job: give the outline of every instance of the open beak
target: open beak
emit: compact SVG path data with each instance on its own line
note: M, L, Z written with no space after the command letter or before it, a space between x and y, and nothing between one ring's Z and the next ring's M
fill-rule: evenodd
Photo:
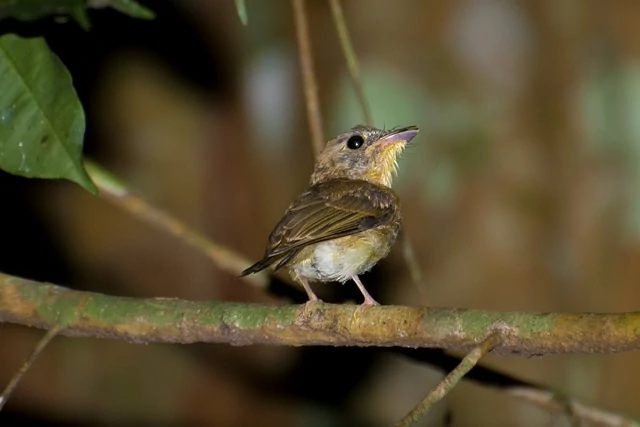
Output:
M392 130L386 135L379 140L385 144L403 141L406 143L408 143L418 134L419 130L418 126L407 126L409 127L400 128Z

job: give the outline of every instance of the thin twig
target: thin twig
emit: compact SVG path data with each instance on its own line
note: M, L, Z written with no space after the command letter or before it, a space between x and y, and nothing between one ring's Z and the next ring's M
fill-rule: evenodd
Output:
M367 125L373 125L373 120L370 108L366 98L361 80L359 62L351 41L340 0L329 0L334 20L341 46L346 62L348 71L357 97L362 109ZM412 282L417 289L419 293L424 294L424 282L422 272L416 259L411 240L404 231L401 236L404 261L410 273Z
M412 243L407 233L402 231L400 236L402 241L401 243L402 247L403 258L410 274L411 280L418 293L423 296L426 295L425 287L425 283L421 269L416 258Z
M527 387L514 387L506 390L507 394L518 398L543 408L552 413L557 413L565 415L574 420L578 420L590 422L598 425L610 427L640 427L640 422L623 417L617 414L587 405L576 400L550 391Z
M502 341L500 332L496 332L484 340L479 346L474 349L461 361L459 365L442 380L414 409L397 424L397 427L407 427L416 423L423 418L433 405L442 399L445 395L451 391L464 376L468 372L478 363L480 359Z
M251 263L241 255L223 246L216 243L169 214L153 206L136 194L126 185L100 166L93 162L85 159L85 167L92 180L99 189L101 197L115 204L139 219L160 229L165 231L199 250L208 256L214 264L222 270L235 276L239 275L244 268L248 267ZM260 289L265 289L268 285L268 278L265 273L242 277L242 280Z
M61 331L62 327L58 325L51 328L38 342L29 357L26 359L21 367L11 379L9 383L0 396L0 411L1 411L11 395L17 387L21 380L40 354L52 339Z
M292 0L295 27L300 60L300 67L303 83L308 120L311 133L312 145L316 158L323 149L325 144L323 133L322 117L320 107L317 84L314 71L311 40L310 41L307 16L305 4L305 0Z
M365 96L361 81L359 66L357 58L349 34L348 29L340 0L330 0L331 10L343 53L346 61L349 74L357 97L362 109L365 119L366 125L373 125L373 120L370 108Z
M592 405L588 405L571 396L557 391L552 391L544 385L520 379L492 368L478 364L463 379L468 382L473 382L481 386L496 390L523 400L546 411L552 412L557 411L557 415L571 415L578 420L595 421L606 427L640 427L640 422L605 410ZM400 354L416 362L427 364L440 371L446 372L455 368L459 364L460 359L442 350L432 350L428 351L396 347L392 349L392 354ZM583 414L588 414L583 418L579 418Z

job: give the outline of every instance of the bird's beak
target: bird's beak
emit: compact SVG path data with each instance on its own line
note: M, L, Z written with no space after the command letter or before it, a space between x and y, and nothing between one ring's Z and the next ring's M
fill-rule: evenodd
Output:
M407 126L409 127L399 128L391 131L386 135L379 140L386 145L390 143L403 142L408 143L418 134L419 130L418 126Z

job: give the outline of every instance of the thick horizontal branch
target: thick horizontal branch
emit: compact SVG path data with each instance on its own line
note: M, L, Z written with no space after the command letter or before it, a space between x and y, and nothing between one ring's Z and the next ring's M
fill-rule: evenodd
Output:
M59 324L64 326L61 335L112 338L144 343L153 342L189 343L202 342L242 345L263 344L301 346L306 345L434 347L468 351L494 332L500 332L503 340L492 352L505 355L528 355L562 353L612 353L640 348L640 313L612 314L552 314L517 312L494 312L477 310L388 306L368 307L357 311L355 305L326 304L274 306L224 302L202 302L156 298L146 299L119 297L79 291L0 274L0 321L47 329Z

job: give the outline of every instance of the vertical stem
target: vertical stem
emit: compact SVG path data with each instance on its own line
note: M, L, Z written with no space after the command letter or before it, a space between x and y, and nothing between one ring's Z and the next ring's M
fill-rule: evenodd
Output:
M366 99L361 82L359 67L357 57L353 48L340 0L329 0L334 21L344 56L346 61L349 74L357 97L365 117L365 121L367 125L373 125L373 121L371 111Z
M320 108L317 83L314 72L311 41L309 34L308 23L305 5L305 0L292 0L295 27L300 60L300 68L303 82L307 113L312 139L312 145L316 158L324 147L324 140L322 128L322 118Z
M353 47L340 0L329 0L331 10L343 53L347 64L347 68L367 125L373 125L373 120L371 110L366 98L362 84L357 56ZM415 257L412 243L408 235L403 232L402 234L403 258L409 270L412 282L421 294L423 290L424 283L421 270Z
M412 282L419 294L424 297L426 296L425 283L421 269L416 258L412 243L406 232L401 231L401 241L403 257L409 271Z

